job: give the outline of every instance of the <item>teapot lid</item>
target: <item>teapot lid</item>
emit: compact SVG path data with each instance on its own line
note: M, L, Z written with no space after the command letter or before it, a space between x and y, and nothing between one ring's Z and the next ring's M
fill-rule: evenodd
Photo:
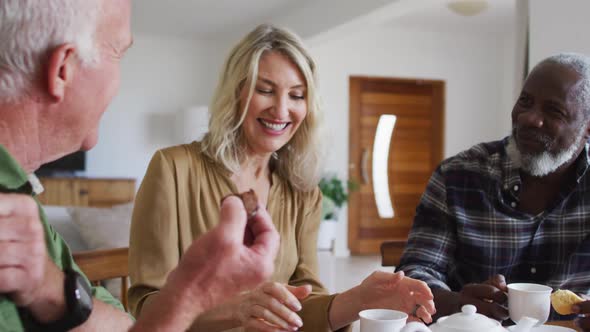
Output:
M443 320L438 321L437 323L445 327L458 330L465 330L466 328L470 331L492 331L501 325L500 323L481 314L476 313L476 307L473 305L465 305L461 308L461 312L449 316Z

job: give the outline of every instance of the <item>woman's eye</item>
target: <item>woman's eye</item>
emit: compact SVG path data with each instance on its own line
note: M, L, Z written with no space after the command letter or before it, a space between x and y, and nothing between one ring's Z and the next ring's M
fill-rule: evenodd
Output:
M305 99L305 96L303 95L291 95L291 98L299 100L301 100Z
M258 90L256 91L262 94L271 94L272 92L272 90L266 89L259 88L255 89Z

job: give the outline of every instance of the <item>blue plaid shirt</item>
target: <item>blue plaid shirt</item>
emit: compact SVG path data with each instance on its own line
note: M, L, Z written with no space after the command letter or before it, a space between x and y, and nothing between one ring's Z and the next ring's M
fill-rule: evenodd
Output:
M442 162L432 176L419 204L407 245L398 270L404 270L407 276L425 281L430 287L458 291L467 283L481 282L496 274L503 274L508 282L532 282L588 294L590 287L590 178L586 173L589 164L588 145L576 162L577 171L575 183L562 186L559 198L552 207L537 215L530 215L518 210L521 182L519 171L507 156L505 149L507 138L501 141L480 144Z

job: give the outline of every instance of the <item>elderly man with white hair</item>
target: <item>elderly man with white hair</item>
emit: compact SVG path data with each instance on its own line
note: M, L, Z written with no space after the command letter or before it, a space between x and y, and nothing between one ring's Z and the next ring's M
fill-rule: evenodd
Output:
M406 272L407 276L425 281L433 290L438 315L446 315L458 311L463 304L475 304L480 313L501 320L508 319L506 289L506 282L532 282L585 294L590 291L590 162L588 140L590 136L590 58L580 54L566 53L550 57L542 61L529 73L512 113L512 134L502 140L478 145L444 161L434 172L418 207L409 239L398 269ZM575 308L578 312L590 312L590 301ZM578 321L586 330L590 329L590 319ZM552 314L552 319L572 318Z
M130 27L130 0L0 0L0 317L0 331L67 331L73 329L87 331L126 331L132 324L132 319L112 296L101 287L90 287L88 281L74 262L65 241L47 223L42 209L36 200L37 188L33 173L40 165L80 149L88 150L97 143L99 120L119 87L119 61L133 42ZM145 315L133 328L137 330L158 330L179 331L187 329L198 315L245 288L256 286L272 274L274 258L278 249L279 237L266 210L260 206L257 214L248 221L244 206L237 197L228 197L221 206L219 225L193 243L185 253L177 268L168 275L167 283L155 299L157 311ZM243 241L247 227L249 236L247 246Z

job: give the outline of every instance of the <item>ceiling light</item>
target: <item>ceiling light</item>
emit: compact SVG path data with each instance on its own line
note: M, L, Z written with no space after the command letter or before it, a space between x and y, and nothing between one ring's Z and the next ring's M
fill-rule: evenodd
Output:
M447 4L450 10L460 15L465 16L473 16L478 14L485 10L488 6L488 2L485 0L458 0L456 1L452 1Z

